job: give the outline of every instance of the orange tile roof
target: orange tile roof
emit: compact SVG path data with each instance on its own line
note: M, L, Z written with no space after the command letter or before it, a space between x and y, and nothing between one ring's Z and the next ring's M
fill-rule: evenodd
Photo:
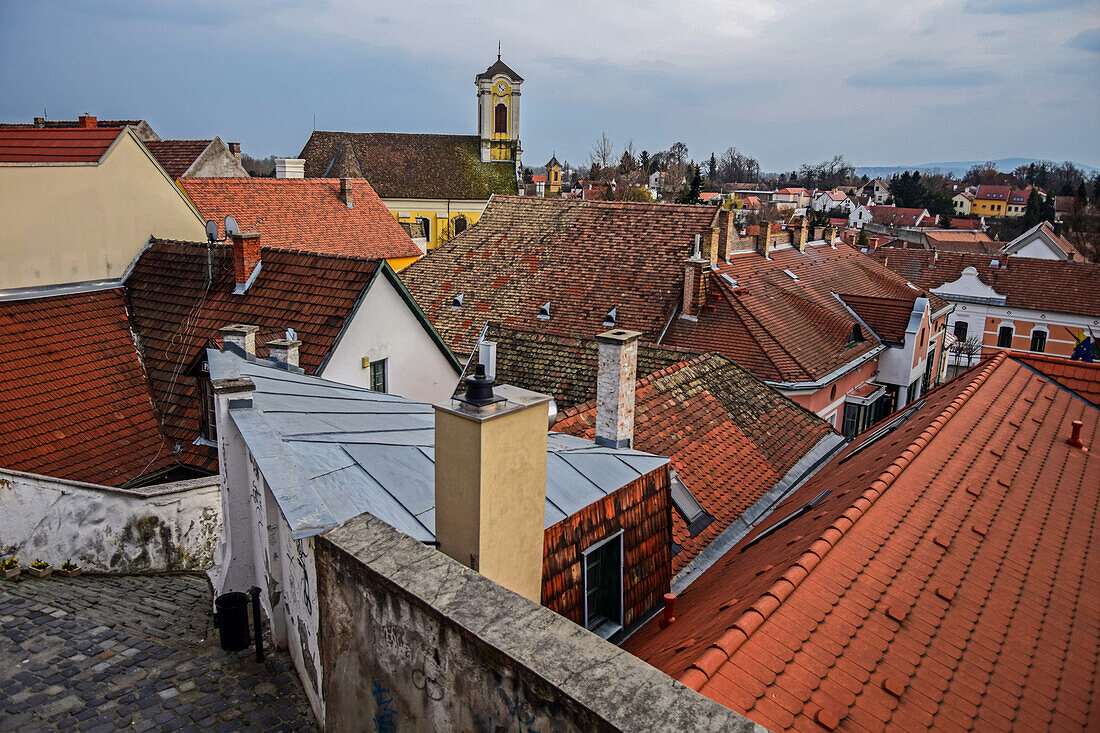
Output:
M883 205L874 205L869 207L874 221L885 225L916 227L924 218L929 218L926 209L900 207Z
M484 324L490 320L558 335L591 337L600 332L605 315L616 308L619 327L642 332L644 340L656 342L682 298L684 262L691 253L696 233L708 238L719 213L714 206L588 201L506 196L493 196L477 224L400 272L400 277L455 353L469 354ZM537 319L540 307L550 302L550 319ZM460 309L451 307L457 295L464 295Z
M146 147L166 172L174 179L183 176L196 160L209 146L212 140L160 140L143 142Z
M1100 363L1086 363L1052 355L1035 353L1019 353L1015 357L1063 386L1074 391L1100 407Z
M125 284L132 325L144 353L155 403L163 417L166 438L181 446L180 462L207 470L217 470L217 450L193 443L200 430L196 369L208 344L219 338L219 328L239 322L261 327L256 337L258 354L266 355L266 341L284 337L286 328L293 328L301 339L300 366L311 375L321 366L379 264L379 260L265 248L261 249L262 266L254 283L241 295L233 294L235 279L231 246L219 244L208 247L213 253L213 283L207 288L207 244L155 240L141 255Z
M873 331L876 336L885 341L903 342L914 306L914 299L904 298L870 297L861 295L845 294L842 299Z
M1005 255L988 255L892 249L873 252L870 256L913 283L929 290L957 280L966 267L976 267L981 281L1006 298L1006 307L1094 316L1100 314L1100 264L1017 257ZM993 261L998 261L998 267L990 267Z
M773 730L1088 730L1098 724L1097 687L1100 654L1100 582L1094 570L1100 562L1094 535L1100 512L1099 410L1091 403L1002 352L960 378L929 393L904 422L862 451L877 429L864 433L685 591L675 605L676 623L663 630L651 622L623 646L703 694ZM1085 450L1066 444L1073 420L1082 420Z
M130 332L122 288L0 303L0 341L5 345L0 367L0 467L78 481L117 486L172 462L172 453L161 439L156 413L148 389L145 370Z
M838 244L835 249L825 245L809 246L804 253L792 248L771 251L771 260L756 252L736 253L710 277L710 300L695 322L677 318L672 323L663 342L677 347L724 353L761 379L785 382L808 382L818 380L881 345L873 334L864 334L865 341L853 343L849 340L857 321L832 293L859 293L865 296L909 301L911 309L914 298L927 294L907 286L905 280L848 245ZM944 300L930 296L934 312L947 305ZM722 275L733 278L739 285L733 288ZM787 269L799 278L796 282L786 273Z
M77 162L97 162L116 139L123 132L123 128L108 128L74 129L62 128L58 129L0 129L0 162L72 163Z
M693 537L680 514L673 512L673 539L681 549L673 556L673 572L678 572L775 485L825 437L836 433L825 421L751 375L727 357L711 353L678 363L638 380L635 395L634 448L670 458L678 474L713 521ZM594 400L564 411L554 430L591 439L595 436L596 408Z
M203 217L221 222L227 214L233 216L243 231L260 231L265 246L333 254L378 258L397 258L418 257L421 252L364 178L351 180L353 208L348 208L341 197L339 179L183 178L180 183Z

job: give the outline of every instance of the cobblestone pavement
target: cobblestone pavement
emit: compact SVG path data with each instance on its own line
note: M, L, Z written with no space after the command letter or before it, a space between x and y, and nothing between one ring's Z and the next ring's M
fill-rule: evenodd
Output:
M102 731L228 731L242 729L268 731L317 730L311 710L286 653L267 650L264 664L255 662L254 652L226 653L220 650L211 615L211 592L206 578L195 575L163 575L159 576L102 576L38 579L24 576L17 581L0 581L0 731L57 730Z

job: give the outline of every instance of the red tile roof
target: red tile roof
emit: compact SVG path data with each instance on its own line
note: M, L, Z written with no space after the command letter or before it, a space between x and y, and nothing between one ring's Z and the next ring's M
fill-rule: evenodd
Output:
M1063 386L1074 391L1100 408L1100 363L1087 363L1051 355L1035 353L1020 353L1014 357L1042 373Z
M600 202L523 197L493 196L477 224L402 271L400 276L429 318L457 355L469 354L484 324L490 320L560 335L590 337L602 331L605 315L615 308L619 327L642 332L645 340L656 341L681 300L684 261L690 254L696 233L708 238L718 213L715 207L623 202ZM550 302L550 319L537 319L541 306ZM452 307L455 296L464 295L461 308Z
M1097 726L1097 671L1100 667L1100 582L1093 570L1100 561L1094 537L1100 506L1097 487L1100 409L1003 353L929 394L906 420L863 451L877 430L864 433L681 595L670 628L649 624L623 644L625 648L715 700L773 730L946 730L1087 730ZM1082 420L1085 451L1067 444L1072 420Z
M727 357L707 353L638 379L635 396L634 448L669 457L684 484L714 520L693 537L679 512L673 512L673 539L681 549L673 556L673 573L678 572L775 485L826 436L836 434L829 424L749 374ZM554 430L591 439L595 436L596 407L594 400L564 411Z
M951 228L957 230L982 230L982 221L979 219L955 218L951 218L950 221Z
M185 178L179 182L204 218L223 222L225 215L232 215L244 231L260 231L265 246L376 258L398 258L417 257L422 253L364 179L351 180L353 208L348 208L340 195L340 181L335 179Z
M881 205L869 206L874 221L885 225L914 227L921 223L922 218L926 218L928 214L925 209L909 208Z
M143 143L165 171L174 179L182 177L213 140L158 140Z
M141 255L126 283L132 325L144 353L155 403L163 416L165 436L182 447L181 462L208 470L217 470L217 450L192 444L199 433L199 406L195 373L207 344L219 337L218 329L229 324L242 323L260 326L257 341L259 355L266 355L265 342L282 337L288 327L294 329L301 340L300 365L309 375L317 372L378 266L378 260L263 248L261 269L253 285L242 295L233 294L235 280L231 248L227 245L212 245L214 282L207 290L207 244L155 240Z
M858 322L832 293L854 293L911 302L923 293L907 286L905 280L848 245L839 244L835 249L825 245L809 246L804 253L792 248L772 251L770 260L753 251L733 254L729 263L719 262L717 273L711 275L708 306L699 314L697 322L676 318L669 327L664 342L674 346L726 354L761 379L785 382L813 382L848 364L880 345L874 334L863 334L866 341L851 343L853 328ZM939 311L947 303L932 295L932 310ZM722 275L728 275L739 284L734 288ZM799 278L796 282L786 273L787 269Z
M924 235L931 249L939 251L968 252L980 254L991 254L997 252L1001 245L996 243L986 233L979 231L973 231L937 230L935 231L926 231Z
M991 185L979 185L975 194L975 199L980 199L1006 201L1011 191L1011 187L1007 186Z
M98 162L117 137L122 133L122 128L63 129L0 129L0 162L70 163L77 162Z
M842 300L850 308L873 330L874 334L884 341L903 342L914 306L914 300L909 298L872 297L852 294L842 295Z
M975 267L981 280L1006 298L1006 307L1060 312L1096 317L1100 312L1100 264L1016 257L891 249L870 253L872 257L903 277L926 289L933 289L958 279L966 267ZM1001 266L994 268L989 265L996 260Z
M172 454L159 435L157 416L148 390L145 371L130 331L122 288L16 301L0 302L0 342L5 343L0 374L0 467L72 480L116 486L172 463Z

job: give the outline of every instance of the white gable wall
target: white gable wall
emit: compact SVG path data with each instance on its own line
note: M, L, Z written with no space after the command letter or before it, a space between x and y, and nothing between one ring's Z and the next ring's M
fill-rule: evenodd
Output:
M363 358L367 356L372 362L387 359L387 392L418 401L433 403L449 398L457 384L458 374L392 283L380 272L370 288L320 375L329 380L370 388L370 368L363 368Z

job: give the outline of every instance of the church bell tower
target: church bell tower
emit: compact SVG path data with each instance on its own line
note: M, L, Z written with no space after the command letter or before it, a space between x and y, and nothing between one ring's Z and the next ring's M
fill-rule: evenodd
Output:
M519 135L520 89L523 79L502 62L498 51L497 61L476 77L475 82L478 89L478 125L480 141L480 154L482 162L513 162L518 169L521 164L521 149Z

